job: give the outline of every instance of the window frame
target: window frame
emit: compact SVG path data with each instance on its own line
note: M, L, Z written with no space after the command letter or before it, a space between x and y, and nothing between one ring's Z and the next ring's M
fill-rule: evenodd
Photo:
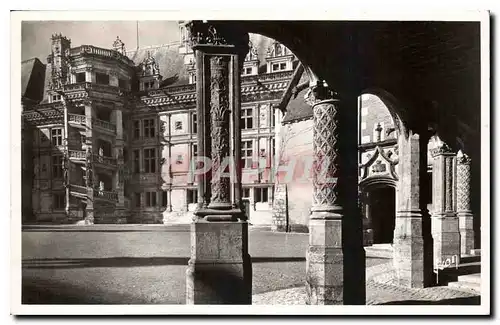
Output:
M63 134L63 128L52 128L50 132L51 136L51 141L52 145L57 146L62 146ZM54 134L54 131L59 131L59 134ZM53 140L55 139L56 141Z
M143 129L143 134L144 138L155 138L156 136L156 126L155 119L153 118L142 119Z
M63 178L63 156L61 155L53 155L51 160L52 172L52 178L58 179Z
M143 151L143 155L144 173L156 173L157 168L157 152L156 148L144 148Z
M242 168L252 168L253 162L253 140L242 140L241 143L241 158L243 162L243 164Z
M253 125L253 118L254 108L252 107L244 107L246 108L241 108L241 112L240 121L241 130L250 130L254 128ZM247 126L251 125L250 126L250 127Z

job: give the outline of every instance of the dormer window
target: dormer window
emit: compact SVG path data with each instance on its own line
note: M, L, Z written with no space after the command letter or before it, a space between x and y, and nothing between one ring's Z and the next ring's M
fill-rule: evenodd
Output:
M272 72L281 71L283 71L287 69L286 63L273 63L272 66Z
M61 100L61 95L52 95L52 102L62 101Z
M196 82L196 72L192 72L194 73L189 73L189 84L195 84Z
M252 71L253 70L252 67L245 67L247 68L243 68L243 73L241 74L246 75L251 75L253 74Z

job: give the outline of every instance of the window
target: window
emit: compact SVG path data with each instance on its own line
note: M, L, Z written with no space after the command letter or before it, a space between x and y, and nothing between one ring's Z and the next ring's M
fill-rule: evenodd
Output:
M242 188L242 198L250 198L250 188Z
M144 82L144 89L146 90L154 88L154 81L149 81L151 82Z
M275 127L275 115L276 113L272 107L272 104L271 107L270 115L271 123L271 127Z
M285 70L286 68L286 63L280 63L280 70Z
M251 108L243 108L241 114L241 129L252 129L253 127L253 109Z
M62 144L62 128L51 129L51 136L52 144L56 146L61 146Z
M162 195L161 206L163 207L167 207L168 205L168 192L166 191L162 191Z
M77 73L76 76L76 82L79 83L84 82L86 81L86 77L85 72L80 72L82 73Z
M198 199L197 198L197 190L195 189L187 189L187 204L197 203Z
M128 88L128 84L127 80L123 79L119 79L118 82L119 87L123 89L127 89Z
M134 173L140 173L140 151L138 150L134 150L133 153L133 163Z
M82 143L82 145L86 143L86 135L80 135L81 145Z
M98 84L105 85L109 85L110 79L109 75L108 74L96 72L95 74L96 78L96 83Z
M255 188L255 202L268 202L268 189L267 187L265 188Z
M192 157L196 157L198 154L198 149L197 144L192 144L191 158Z
M63 157L59 155L57 156L52 156L52 177L55 178L61 178L63 175Z
M182 121L175 121L175 130L182 130Z
M145 206L148 207L155 207L157 202L156 201L156 192L145 192Z
M275 72L273 71L278 71L279 69L279 64L275 63L276 64L272 64L272 71Z
M192 114L192 133L197 133L197 114Z
M428 195L427 202L428 204L432 204L433 199L432 197L433 192L432 175L432 171L427 171L427 177Z
M154 148L150 148L148 149L144 149L144 169L146 173L155 173L156 171L156 149Z
M136 120L136 121L133 122L134 126L134 131L133 136L134 134L134 139L139 139L140 137L140 122Z
M155 123L154 119L145 119L147 120L143 120L144 133L144 137L150 138L154 138L155 136Z
M60 101L61 101L61 95L52 95L52 100L53 102Z
M253 144L251 140L249 141L242 141L242 146L241 151L243 163L243 168L251 168L252 166L253 146Z
M271 139L271 153L273 158L274 158L276 154L275 149L275 138Z
M135 193L134 202L135 200L135 207L141 207L141 193Z
M58 194L53 194L53 209L56 210L60 210L65 208L65 195L62 193L56 193Z
M251 67L247 67L246 69L245 67L243 74L246 75L251 75L252 73L252 69Z

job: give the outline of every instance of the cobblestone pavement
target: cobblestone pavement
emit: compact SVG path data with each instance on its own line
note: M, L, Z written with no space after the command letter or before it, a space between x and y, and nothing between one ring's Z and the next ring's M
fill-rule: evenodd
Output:
M384 263L367 268L367 280L366 301L367 305L390 304L453 304L468 305L472 304L476 305L480 305L480 296L474 293L456 290L445 286L433 287L420 289L412 288L405 288L393 285L391 280L392 270L391 263ZM283 305L302 305L306 304L306 293L305 286L304 286L253 295L253 304L260 305L272 304Z

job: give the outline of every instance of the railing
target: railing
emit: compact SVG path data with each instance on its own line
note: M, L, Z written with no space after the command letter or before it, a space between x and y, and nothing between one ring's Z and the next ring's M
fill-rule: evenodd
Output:
M80 82L82 83L66 84L65 84L63 89L65 92L76 91L81 91L86 90L91 88L91 83L87 82Z
M121 95L125 96L128 95L128 91L115 86L109 85L104 85L94 83L86 82L77 83L69 84L64 85L63 88L65 92L73 92L93 90L95 91L111 93L117 95Z
M114 166L118 165L117 164L117 159L111 157L101 156L97 154L94 154L94 161L104 164Z
M87 188L85 186L77 185L72 185L71 183L70 187L70 191L73 192L87 195Z
M75 123L85 125L86 123L86 117L85 115L73 114L68 114L68 122L71 123Z
M85 159L86 157L86 152L82 150L69 150L69 158L80 159Z
M113 124L112 123L97 119L93 119L92 124L93 122L93 126L95 126L112 131L112 132L116 132L116 126Z
M82 45L75 48L70 49L70 55L74 56L75 55L96 55L105 57L110 58L118 59L128 64L133 64L133 61L124 55L114 50L106 49L93 46L89 45Z
M111 201L118 202L118 194L117 192L109 191L105 191L98 189L94 191L94 196Z

